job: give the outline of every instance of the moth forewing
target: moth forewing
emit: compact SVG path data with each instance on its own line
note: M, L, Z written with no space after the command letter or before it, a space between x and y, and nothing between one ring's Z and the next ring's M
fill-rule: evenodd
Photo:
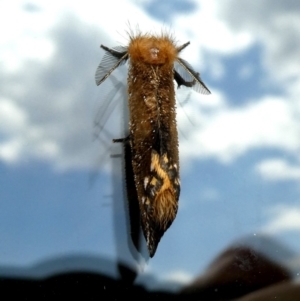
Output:
M195 91L206 95L211 93L204 83L201 79L199 73L195 72L188 62L178 57L174 65L175 70L185 81L189 82L193 82L192 86Z
M103 57L99 65L96 70L95 75L95 80L97 85L100 85L116 68L125 63L128 58L127 48L120 46L115 47L111 49L105 46L101 45L101 49L102 47L106 52Z

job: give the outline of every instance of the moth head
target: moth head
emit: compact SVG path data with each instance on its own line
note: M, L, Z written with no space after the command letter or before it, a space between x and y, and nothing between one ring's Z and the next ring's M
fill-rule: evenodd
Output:
M153 65L158 65L173 64L177 56L178 52L176 46L172 40L172 39L166 36L161 37L153 36L139 36L131 39L128 49L129 56L132 61L138 61Z

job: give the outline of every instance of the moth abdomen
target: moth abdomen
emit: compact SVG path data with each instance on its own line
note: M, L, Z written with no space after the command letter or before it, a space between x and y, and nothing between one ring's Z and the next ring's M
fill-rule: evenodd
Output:
M152 149L150 174L144 181L145 196L143 198L144 201L142 205L145 211L143 218L144 231L151 257L152 257L162 236L172 223L176 217L178 206L178 201L180 190L179 174L172 161L168 158L167 154L160 155L154 150Z

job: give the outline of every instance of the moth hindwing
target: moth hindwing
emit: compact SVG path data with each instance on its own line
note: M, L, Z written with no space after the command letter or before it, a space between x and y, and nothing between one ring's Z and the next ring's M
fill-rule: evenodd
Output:
M96 72L96 85L100 84L119 66L129 59L128 84L128 102L130 117L128 139L116 139L115 142L124 142L130 144L132 172L126 175L133 178L126 181L134 184L136 192L135 197L139 205L142 229L146 240L150 256L154 257L159 241L176 217L180 190L179 169L178 136L176 122L176 108L174 84L174 78L179 87L183 85L192 88L201 93L207 94L211 93L199 76L188 63L179 57L179 52L189 45L189 42L177 47L172 37L165 35L158 36L147 34L143 35L139 33L135 36L130 36L130 41L128 47L116 47L111 49L101 46L106 52ZM134 201L130 196L130 202Z

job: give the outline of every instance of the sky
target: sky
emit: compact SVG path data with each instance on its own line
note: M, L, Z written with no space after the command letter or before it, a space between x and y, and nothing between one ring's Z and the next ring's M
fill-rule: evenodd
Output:
M300 188L300 104L298 97L300 90L300 40L298 27L300 20L300 8L296 0L281 1L277 0L253 1L238 0L208 1L109 0L103 4L99 1L16 1L0 1L0 79L0 266L29 267L49 258L77 255L105 258L114 262L120 260L138 269L140 282L148 274L161 281L169 280L185 283L205 270L214 257L231 244L240 240L259 245L262 237L276 241L295 255L290 259L295 273L300 272ZM181 54L199 73L212 95L202 95L183 87L176 91L181 175L181 192L177 217L160 242L154 258L145 260L131 248L128 236L122 155L122 146L111 143L111 139L123 137L127 119L126 79L127 65L123 66L114 72L106 84L96 87L94 76L103 54L100 44L111 47L128 44L128 30L138 28L143 32L161 33L162 29L172 33L180 43L192 42ZM269 249L270 257L276 251Z

